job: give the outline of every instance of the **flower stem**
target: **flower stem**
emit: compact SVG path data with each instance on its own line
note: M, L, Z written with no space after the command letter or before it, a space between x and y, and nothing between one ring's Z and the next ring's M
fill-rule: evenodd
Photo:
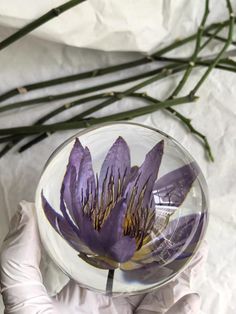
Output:
M215 39L222 42L226 42L227 40L228 39L221 36L216 36L218 35L214 36ZM211 37L212 35L212 34L208 32L206 33L205 34L206 37ZM235 46L236 45L236 41L232 41L231 44Z
M70 103L65 104L57 109L54 110L40 119L36 121L34 125L42 124L57 114L76 105L78 105L94 100L106 97L106 96L110 96L108 99L94 107L68 120L71 121L81 119L86 116L99 110L119 100L120 99L129 95L135 91L148 85L167 76L177 72L185 67L182 65L177 65L177 67L172 69L172 67L166 67L161 69L160 73L159 73L152 77L130 88L122 93L108 93L92 96L86 98L80 99ZM0 158L5 154L23 138L24 138L24 134L19 136L15 135L11 137L10 136L11 142L6 145L0 152ZM32 142L32 145L42 140L48 136L48 133L33 140L20 148L20 151L24 151L25 149L30 147ZM5 142L5 138L3 138L2 141Z
M168 68L171 73L171 69L176 73L183 70L187 67L189 63L189 59L182 59L166 57L158 57L159 61L163 61L167 62L170 61L174 62L157 69L122 79L109 82L104 84L96 85L86 88L66 93L45 96L43 97L35 98L24 101L16 102L4 105L5 106L0 107L0 113L3 112L12 110L17 108L49 102L77 96L84 95L102 90L116 86L122 85L131 82L160 73ZM236 68L234 68L220 64L217 64L215 67L219 69L225 70L227 71L236 72ZM195 62L195 66L209 66L211 60L202 60L200 59ZM186 64L181 70L174 71L180 64Z
M191 73L197 59L198 54L201 50L201 42L204 31L205 24L208 16L209 14L209 0L206 0L205 3L205 8L202 20L197 32L197 36L196 41L195 48L191 58L190 59L189 64L182 78L179 83L174 90L170 97L174 97L179 94L179 93L185 84L188 78Z
M204 32L204 34L207 38L208 36L208 38L201 47L201 50L205 48L212 39L217 39L217 35L224 27L224 25L223 27L220 23L213 33L208 32L206 36L206 32Z
M175 68L179 68L179 64L173 63L160 68L136 75L130 76L127 78L121 79L98 85L90 86L92 87L85 88L70 92L65 93L46 96L18 102L7 104L4 106L0 107L0 112L2 112L12 110L21 107L38 104L41 103L50 102L67 98L83 95L90 93L95 92L116 86L122 85L131 82L144 78L159 74L166 71L166 70L170 70Z
M46 138L54 132L49 132L41 134L22 146L21 148L20 146L19 152L22 152L26 150ZM145 93L131 93L133 94L129 94L128 97L140 98L146 101L150 102L155 105L161 103L161 101L149 96ZM79 120L77 119L82 117L79 115L73 118L66 121L67 122L69 122ZM124 117L123 119L127 120L127 112L125 113L124 111ZM162 108L156 107L156 110L158 110ZM117 93L117 97L120 94L122 93ZM11 146L10 145L9 150L13 147ZM0 151L0 157L2 156ZM135 108L134 112L136 110Z
M71 0L61 5L52 9L48 12L32 22L28 24L4 40L0 42L0 50L2 50L34 30L49 21L57 17L61 14L70 9L85 1L86 0Z
M172 108L166 108L167 112L168 111L175 116L185 124L185 125L190 131L192 133L199 137L203 142L204 147L208 157L210 161L214 162L214 158L212 153L211 148L208 141L206 136L198 131L193 127L191 123L191 119L186 118L185 116L179 113L179 112Z
M194 96L195 95L210 73L217 65L221 59L224 53L230 45L232 41L234 24L235 17L234 16L230 0L226 0L228 10L229 14L229 25L228 36L226 41L223 47L216 57L211 63L201 78L197 83L190 93L190 95Z
M33 125L43 124L44 123L53 117L59 114L65 110L66 110L75 106L81 105L88 102L101 99L103 98L107 98L107 93L102 93L104 94L99 94L77 100L70 103L65 104L62 106L50 112L42 117L36 121ZM9 136L0 138L0 143L10 142L6 144L0 152L0 158L4 155L17 144L26 136L23 135L11 135ZM40 137L40 140L42 140L42 137ZM44 137L43 138L47 137L47 135Z
M112 121L116 121L127 120L131 119L168 107L182 104L197 100L197 97L191 98L191 100L188 94L187 96L167 100L163 101L150 105L131 110L119 113L114 114L99 118L88 118L86 119L68 122L63 122L45 125L24 126L20 127L8 128L0 129L0 136L19 134L29 135L34 134L46 132L53 132L58 131L75 129L82 128L102 123Z
M108 272L108 274L106 286L106 295L108 296L112 296L113 282L114 278L114 274L115 270L114 269L110 269Z
M207 156L211 161L215 161L214 160L210 146L207 139L205 135L204 135L198 131L192 126L191 121L190 119L181 114L177 111L171 107L168 107L164 109L164 110L170 113L174 116L178 118L190 131L193 135L194 134L202 140L203 142L204 147L207 154ZM158 103L159 100L156 99L144 93L136 93L131 96L136 97L137 97L142 99L150 103Z
M9 91L1 95L0 96L0 102L4 101L14 96L19 95L22 93L27 93L31 91L43 88L71 82L89 78L93 78L99 76L134 67L155 61L160 56L170 51L188 43L196 38L197 34L192 35L185 38L174 42L157 51L153 54L134 61L124 63L104 68L100 68L92 70L87 72L66 76L60 77L55 79L38 82L33 84L29 84L24 86L20 86ZM228 25L229 21L228 20L218 23L214 23L210 25L205 29L204 34L209 34L210 31L216 29L222 29ZM213 34L211 36L215 37Z

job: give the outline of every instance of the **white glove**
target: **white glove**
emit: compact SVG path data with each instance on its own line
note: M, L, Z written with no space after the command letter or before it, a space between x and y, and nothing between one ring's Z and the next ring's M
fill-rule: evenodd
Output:
M15 313L20 314L34 314L38 313L49 314L62 314L66 313L75 314L81 313L104 314L129 314L133 313L138 314L160 313L173 314L197 314L200 306L200 299L198 295L193 293L190 288L190 279L193 275L194 271L202 259L202 255L198 254L197 258L191 264L178 278L161 288L151 293L129 297L120 297L112 298L99 294L94 293L79 286L71 280L57 295L52 298L48 296L46 289L42 282L42 276L39 267L41 256L40 242L35 217L35 213L34 204L22 201L18 211L10 223L10 230L4 242L1 250L0 265L0 273L1 291L5 307L5 314Z

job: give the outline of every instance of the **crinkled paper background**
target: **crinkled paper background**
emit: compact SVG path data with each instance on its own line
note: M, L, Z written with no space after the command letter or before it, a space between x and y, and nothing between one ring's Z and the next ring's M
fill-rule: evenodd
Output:
M0 93L17 86L63 75L70 74L131 60L140 56L139 52L150 52L174 39L180 38L195 31L202 15L204 2L191 0L144 0L90 0L55 19L34 32L34 36L28 36L0 53ZM134 120L139 122L156 127L177 139L189 150L199 163L206 177L210 189L211 214L207 237L209 248L209 256L203 273L194 284L202 298L202 314L236 314L236 274L235 270L236 260L236 183L235 179L236 167L236 74L215 70L199 92L200 99L197 103L180 106L177 109L191 118L194 126L207 135L215 156L215 163L207 163L201 144L175 119L164 112L157 112ZM55 134L21 155L11 152L0 160L0 241L2 241L7 232L9 221L16 210L18 202L22 199L33 200L35 191L40 174L45 163L52 151L75 131ZM0 9L0 40L12 34L14 27L19 27L48 10L64 2L60 0L37 1L21 0L1 0ZM38 117L52 108L60 105L62 102L45 104L32 108L6 113L0 117L0 127L6 127L32 123ZM167 95L181 76L177 75L144 89L151 95L161 98ZM65 281L64 275L53 276L58 271L50 265L45 271L47 275L47 285L52 292L58 290ZM142 105L139 101L126 99L97 113L98 116ZM225 1L212 0L209 23L217 19L226 19ZM42 93L57 93L87 86L87 80L47 89ZM99 83L122 77L124 74L118 73L92 80ZM188 91L204 69L197 69L184 90ZM217 52L221 44L214 42L206 54ZM142 71L142 67L126 71L127 76ZM191 53L191 46L182 50L184 54L178 51L174 55L182 55ZM31 95L35 97L43 94L35 90ZM72 115L73 109L63 114L63 117ZM150 64L145 66L145 71L154 66ZM233 6L236 11L236 1L232 0ZM120 91L129 85L116 88ZM62 117L58 116L54 121L59 121ZM137 51L131 53L120 51ZM30 97L26 95L21 99Z

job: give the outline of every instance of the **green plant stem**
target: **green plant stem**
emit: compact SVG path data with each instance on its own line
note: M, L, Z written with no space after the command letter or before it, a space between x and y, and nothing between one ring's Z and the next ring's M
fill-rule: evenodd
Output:
M14 96L18 95L22 93L27 93L34 90L66 83L84 79L91 78L103 75L110 73L131 68L148 63L155 61L160 56L170 51L188 43L196 38L197 34L192 35L187 37L183 39L179 40L160 49L150 56L145 57L134 61L124 63L117 65L104 68L100 68L86 72L67 76L60 77L55 79L38 82L39 83L29 84L24 86L20 86L9 91L1 95L0 96L0 102L4 101ZM228 20L218 23L214 23L210 25L206 28L204 33L208 33L212 30L217 29L222 29L228 25L229 21Z
M170 64L160 68L136 75L130 76L127 78L121 79L98 85L90 86L92 87L85 88L70 92L52 95L36 98L24 101L16 102L15 103L7 104L4 106L0 107L0 112L4 112L7 111L26 106L33 105L41 103L50 102L67 98L83 95L113 87L121 85L135 81L161 73L166 70L166 69L171 71L173 69L177 68L179 69L179 64L173 63L175 64ZM182 71L182 67L180 70L177 71Z
M48 12L32 22L22 28L4 40L0 42L0 50L2 50L5 48L18 40L31 32L42 25L55 18L66 11L76 6L85 1L86 0L71 0L61 5L52 9Z
M129 95L135 91L148 85L156 81L166 77L177 72L186 66L179 65L175 68L169 67L162 68L160 72L154 76L140 83L133 86L122 93L117 94L117 93L108 94L106 93L102 95L110 95L111 97L103 102L92 108L76 116L72 119L70 121L77 119L81 119L86 116L99 110L115 102L120 99ZM82 104L86 102L91 101L102 98L104 97L99 95L96 95L81 99L80 99L70 103L65 104L62 106L54 110L45 116L36 121L35 125L41 124L45 122L49 119L67 109L72 107L76 105ZM11 142L6 145L0 152L0 158L5 154L23 138L23 136L19 137L16 135L9 138ZM46 136L40 136L40 139L44 139ZM4 143L6 138L3 138ZM24 151L24 146L23 149Z
M132 76L122 79L98 85L96 85L86 88L66 93L45 96L37 98L30 99L25 101L16 102L9 104L3 105L5 106L0 107L0 113L3 112L12 110L18 108L49 102L77 96L84 95L102 90L116 86L122 85L130 82L134 81L165 71L165 69L174 69L180 65L178 64L185 64L185 68L188 67L189 59L181 59L166 57L158 57L159 61L163 61L167 62L173 60L174 64L169 64L155 70L150 71L140 74ZM225 70L227 71L236 72L236 68L231 67L219 64L218 63L215 67L219 69ZM209 66L211 60L200 60L195 61L195 66ZM185 69L183 69L176 71L176 73Z
M32 140L20 147L19 152L22 152L29 148L38 143L44 139L51 135L51 132L47 132L47 133L40 134L40 135L32 139ZM113 94L115 96L110 96L109 101L111 98L112 97L116 97L116 100L118 100L124 97L128 97L141 98L145 100L145 98L141 96L147 95L144 93L135 93L133 92L128 94L117 92L119 93L112 93L114 92L105 94L108 98L108 95L112 95ZM66 122L71 122L81 120L85 116L85 112L82 113L84 114L79 114L70 119L66 120ZM160 103L160 101L156 100L153 97L151 102L155 104ZM96 106L92 108L93 113L94 112L97 111L97 106ZM87 110L86 115L88 115L88 111ZM12 145L8 148L11 149ZM0 153L0 158L1 156L1 151ZM150 103L150 97L148 100L149 100ZM90 114L92 113L90 110ZM122 95L122 97L119 96Z
M113 286L114 276L115 270L113 269L109 269L107 278L106 287L106 296L110 297L112 296L112 292Z
M207 36L208 38L201 47L201 50L205 48L209 43L211 41L213 40L211 39L216 39L217 35L224 27L224 25L223 27L220 23L213 33L206 33L208 34Z
M83 118L88 116L97 111L102 109L123 98L128 96L138 90L143 88L144 87L164 78L170 75L178 72L185 68L185 66L181 65L177 67L172 69L167 69L148 79L140 83L129 88L123 92L118 94L111 95L111 97L103 102L81 113L73 118L73 121L79 119L83 119Z
M92 108L87 110L71 119L69 120L72 121L79 119L83 119L86 116L99 110L129 95L137 90L142 88L156 81L166 77L177 72L186 67L183 65L179 65L175 68L167 67L158 72L155 76L151 77L140 83L135 85L132 87L119 94L115 93L109 94L110 98L97 105ZM86 98L77 100L73 102L65 104L57 109L51 112L37 121L34 125L42 124L52 117L61 112L76 105L82 104L89 101L95 100L100 98L100 94ZM7 144L0 152L0 157L6 153L23 138L21 137L17 138L17 136L13 136L10 143ZM107 93L104 94L107 95ZM2 140L5 141L5 139Z
M167 112L168 111L182 121L189 130L192 133L199 137L202 141L206 152L209 159L213 162L214 160L213 154L212 153L211 148L208 141L206 136L195 129L191 123L191 119L189 119L184 116L177 111L172 108L166 108Z
M215 39L222 42L226 42L227 40L227 38L217 35L218 36L214 36ZM206 33L205 34L206 37L211 37L211 33L208 32ZM236 41L232 41L231 44L235 46L236 45Z
M180 90L182 89L186 82L188 78L191 73L197 59L198 55L198 54L201 50L201 42L204 31L205 24L208 16L209 14L209 0L206 0L205 3L205 8L202 20L197 32L197 36L196 41L195 48L191 58L190 59L189 64L182 78L179 83L176 87L172 93L170 97L174 97L179 94Z
M110 121L116 121L127 120L153 112L167 107L188 103L197 99L197 96L193 99L187 96L177 98L164 101L158 102L154 104L135 109L103 117L99 118L89 118L81 120L68 122L57 123L45 125L24 126L22 127L8 128L0 129L0 136L19 134L25 134L29 135L36 134L44 132L53 132L58 131L75 129L82 128Z
M190 60L189 65L179 83L171 95L170 98L176 97L182 89L187 81L197 60L199 52L204 49L211 40L216 37L216 34L221 31L222 27L221 25L217 28L213 34L201 45L202 38L204 33L204 29L207 18L209 14L209 0L205 0L205 8L202 20L197 33L196 43L194 51ZM165 108L168 112L174 115L184 123L186 127L202 141L208 158L213 162L214 160L210 145L205 135L196 130L191 124L191 120L185 117L173 108Z
M216 64L215 68L231 72L236 72L236 62L232 60L227 58L228 59L221 59L217 65ZM171 62L172 62L176 64L186 64L186 67L189 62L189 59L185 58L179 58L181 59L170 57L160 57L160 61ZM195 66L200 66L209 67L210 64L216 59L206 59L198 58L195 63Z
M194 96L197 92L208 76L213 69L215 68L222 57L224 53L230 45L232 41L234 24L235 17L234 16L230 0L226 0L228 10L229 14L229 27L227 40L224 45L220 52L219 52L217 56L212 62L207 69L201 78L197 83L190 93L190 95Z
M103 94L99 94L84 98L80 99L64 105L50 112L42 117L36 121L33 125L39 125L44 123L53 117L70 108L72 108L75 106L81 105L88 102L105 98L109 97L107 93L101 93ZM22 140L25 136L23 135L13 135L9 136L0 138L0 143L10 142L6 144L0 152L0 158L4 155L12 148Z
M170 113L174 116L178 118L189 130L192 134L196 135L202 142L205 150L209 159L212 161L214 161L213 155L208 141L205 135L196 130L191 123L191 119L188 118L183 115L171 107L168 107L164 109L164 110ZM144 93L135 93L137 94L131 96L135 97L140 98L150 103L156 103L159 101L158 100Z
M191 133L195 134L198 137L203 141L203 144L207 154L211 161L213 161L213 158L210 146L206 137L206 136L201 133L194 128L191 123L191 120L187 118L183 115L178 112L174 109L170 107L168 107L164 109L176 117L189 129ZM20 152L22 152L31 147L35 144L48 137L48 133L45 133L40 135L21 147L19 151ZM131 96L129 97L139 98L150 103L155 104L160 103L160 101L154 98L149 96L145 93L134 93L128 96Z
M229 58L225 59L222 59L220 60L222 64L230 65L231 66L236 67L236 61L233 60Z
M77 105L78 105L91 101L103 98L104 98L111 93L102 93L104 94L100 94L77 100L70 103L67 103L60 107L52 111L48 114L36 121L35 124L41 124L45 122L56 115L64 111ZM3 142L10 141L3 149L0 153L0 157L4 155L6 153L24 137L24 136L15 135L15 136L6 137L1 139L0 137L0 142L2 141ZM23 151L28 148L46 138L50 134L41 134L41 135L35 138L20 148L20 151ZM206 65L210 64L207 61L205 65ZM122 93L116 93L116 97L118 96L117 95ZM174 61L180 61L176 59L175 59ZM187 60L183 60L184 63Z
M177 111L170 107L164 109L169 112L179 119L190 131L192 133L199 137L203 142L204 147L210 159L212 160L212 156L211 149L207 140L206 136L202 134L193 127L191 123L191 120L187 118L183 115L177 112ZM43 133L29 142L24 145L20 148L19 152L22 152L31 147L35 144L48 137L48 133ZM145 93L134 93L129 95L129 97L139 98L147 102L154 104L160 103L160 101L154 98L149 96ZM4 155L6 152L12 148L12 146L8 144L2 152L0 152L0 156ZM100 98L107 97L107 94L101 94ZM20 138L18 137L22 135L18 135L15 137ZM21 140L23 138L21 137L20 137ZM7 147L9 148L7 151ZM67 120L70 121L72 120Z
M45 116L38 120L35 124L39 124L45 122L52 117L60 113L65 110L80 104L82 104L86 102L91 101L102 98L107 96L107 93L102 94L96 95L81 99L78 100L70 103L68 103L54 110ZM4 155L7 152L23 138L23 136L9 136L11 137L7 137L0 139L0 142L12 141L6 145L0 153L0 157ZM42 140L48 136L48 134L43 134L41 135L35 139L34 139L20 148L20 151L23 151L28 148L32 145ZM189 60L181 60L175 59L172 61L177 61L181 63L188 61ZM209 61L207 61L205 65L209 65Z

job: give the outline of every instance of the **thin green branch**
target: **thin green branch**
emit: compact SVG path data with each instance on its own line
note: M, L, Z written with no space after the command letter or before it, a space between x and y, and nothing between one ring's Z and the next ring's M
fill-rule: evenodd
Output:
M214 158L212 153L211 148L206 136L195 129L191 123L191 119L187 118L183 115L179 113L179 112L172 108L166 108L166 110L172 114L184 123L185 126L189 129L191 133L196 135L197 136L202 140L205 150L210 161L214 162Z
M51 10L37 19L15 32L15 33L4 40L0 42L0 50L2 50L5 48L18 40L31 32L42 25L53 19L57 17L61 14L70 9L85 1L86 0L71 0Z
M236 72L236 62L231 59L227 58L228 59L221 59L215 67L215 68L231 72ZM189 59L187 58L182 58L164 57L159 57L160 61L168 62L172 62L176 64L189 64ZM206 58L208 59L197 58L196 63L195 61L195 66L202 66L209 67L210 64L216 59L212 59Z
M92 101L97 100L104 98L108 98L106 93L101 93L103 94L99 94L84 98L65 104L54 110L53 110L36 121L33 125L43 124L44 123L53 117L68 109L75 107L73 106L78 106ZM10 150L24 138L24 135L12 135L14 136L9 136L0 138L0 143L3 143L10 142L4 146L2 150L0 150L0 158L4 155Z
M165 53L170 52L170 51L188 43L196 38L197 34L192 35L185 38L174 42L157 51L153 55L149 56L133 61L124 63L117 65L104 68L100 68L90 71L67 76L60 77L55 79L38 82L39 83L29 84L24 86L20 86L9 91L1 95L0 96L0 102L4 101L14 96L30 92L31 91L43 88L57 85L84 79L91 78L122 70L123 70L141 65L155 61L159 57ZM220 28L222 29L228 25L229 21L228 20L218 23L214 23L210 25L206 28L204 33L216 29Z
M215 161L214 160L210 146L208 141L205 135L201 133L194 128L191 123L191 120L187 118L183 115L178 112L174 109L170 107L168 107L164 109L176 117L188 128L191 133L197 136L201 140L202 140L204 148L208 157L211 161ZM22 152L31 147L35 144L39 142L48 137L48 133L45 133L40 135L24 145L20 148L19 152ZM129 96L131 97L140 98L147 102L155 104L160 103L160 101L154 98L149 96L145 93L134 93Z
M4 112L18 108L37 104L41 103L52 102L58 100L87 94L95 92L116 86L122 85L128 83L139 80L144 78L153 76L166 71L166 70L175 71L175 68L182 70L179 64L170 64L163 67L143 73L136 75L130 76L126 78L113 81L106 83L85 88L70 92L52 95L45 96L41 97L13 103L4 105L5 106L0 107L0 112Z
M89 118L81 120L68 122L57 123L45 125L23 126L22 127L8 128L0 129L0 136L19 134L25 134L29 135L41 133L46 132L53 132L58 131L75 129L82 128L110 121L116 121L127 120L153 112L157 110L163 109L167 107L188 103L192 101L188 95L186 96L177 98L164 101L158 102L154 104L127 111L99 118ZM195 101L197 97L192 100Z
M23 107L28 106L34 105L42 103L51 102L58 100L87 94L95 92L116 86L122 85L130 82L134 81L165 71L165 69L174 69L180 65L178 64L185 64L185 68L177 71L173 70L175 73L179 72L183 70L187 67L189 63L189 59L182 59L166 57L158 57L159 61L164 61L166 62L171 61L175 63L169 64L155 70L150 71L140 74L132 76L122 79L98 85L96 85L86 88L66 93L50 95L45 96L37 98L30 99L25 101L16 102L4 105L5 106L0 107L0 113ZM195 66L206 66L208 67L211 61L210 59L204 60L199 59L195 62ZM227 71L236 72L236 68L231 67L220 64L217 64L215 67L218 69L226 70Z
M205 135L196 130L191 123L191 119L187 118L183 115L171 107L168 107L163 110L167 111L176 117L188 128L190 132L198 137L202 142L208 158L213 162L214 160L210 145ZM142 99L150 103L156 103L159 101L158 100L144 93L136 93L136 94L131 96L136 97L137 97Z
M52 111L48 114L44 116L40 119L35 122L35 124L40 124L45 122L49 119L62 112L77 105L78 105L91 101L99 99L106 97L110 93L103 93L105 94L100 94L84 98L74 101L70 103L67 103L56 109ZM25 136L20 135L16 136L13 136L7 137L0 139L0 142L5 142L9 141L9 142L0 152L0 157L4 155L6 153L21 140ZM48 137L49 133L47 134L43 134L36 138L35 138L20 148L20 151L24 151L26 149L39 142L47 137ZM188 62L188 60L174 59L172 57L171 61L176 62L176 61L180 63L181 64ZM211 60L209 60L204 62L202 61L198 61L199 64L207 66L210 64ZM164 58L163 56L164 61L169 61L170 58ZM231 69L226 69L229 70Z
M57 85L85 79L89 78L93 78L115 72L128 69L131 68L148 63L152 62L153 61L149 58L146 57L141 59L137 60L108 67L96 69L89 71L68 76L65 76L58 78L50 80L43 81L36 83L27 85L13 89L1 95L0 96L0 102L4 101L14 96L22 94L25 94L31 91L32 91L46 87L49 87Z
M108 73L135 66L158 60L175 62L166 66L167 70L162 72L163 68L156 72L151 71L137 76L107 83L68 93L43 97L26 101L5 105L8 106L16 106L27 105L33 101L47 102L76 96L127 83L127 79L132 81L146 77L151 76L148 80L134 86L121 93L103 94L92 96L72 102L54 110L37 121L34 126L4 129L0 129L0 136L6 136L0 138L0 142L11 141L3 150L7 150L24 137L34 134L40 133L40 136L35 138L30 142L23 146L21 150L44 138L46 134L60 130L83 127L109 121L116 121L130 119L163 108L173 114L183 122L193 134L197 135L202 141L210 159L213 159L210 147L206 137L194 128L191 123L191 120L185 117L169 106L179 104L170 102L178 100L181 103L189 102L196 99L195 94L198 89L214 67L236 72L235 63L227 59L221 60L223 55L227 48L232 42L232 35L235 18L234 18L230 1L226 0L230 16L229 20L222 23L215 23L211 25L204 30L204 28L209 11L208 6L209 0L205 1L205 9L201 24L197 33L184 39L179 42L175 42L163 48L152 55L139 60L103 69L83 73L29 85L29 90L60 84L64 82L101 75ZM182 79L174 92L173 96L177 96L184 85L194 67L200 65L207 66L207 69L202 77L188 96L172 99L168 99L161 102L147 95L146 101L151 102L152 98L152 105L100 118L96 118L88 117L93 113L125 97L140 97L145 100L145 94L141 94L135 93L135 91L157 80L179 71L186 70ZM41 125L47 120L72 106L102 98L108 98L96 106L87 110L64 122L47 125ZM216 36L223 27L229 25L229 33L224 46L215 59L211 60L203 60L198 57L198 53L213 39L221 36ZM165 58L161 55L188 42L196 38L196 44L194 52L191 58L185 59ZM4 94L0 98L6 99L20 93L28 92L27 88L23 87ZM203 35L208 34L211 30L215 30L201 47L201 40Z
M223 64L229 65L235 67L236 69L236 61L232 60L234 59L226 58L228 59L222 59L219 61Z
M34 125L42 124L51 118L69 108L91 101L103 98L107 96L111 96L106 100L90 109L89 109L69 120L72 121L81 119L113 103L129 95L137 90L142 88L158 80L162 79L179 71L185 68L185 65L181 64L174 68L170 67L166 67L160 71L153 77L149 78L142 82L137 84L126 90L122 93L117 94L117 93L104 94L96 95L81 99L75 101L70 103L67 103L56 109L52 111L43 117L36 121ZM19 137L13 136L10 143L7 144L0 153L0 157L4 155L7 152L21 140L23 136ZM5 139L2 140L5 141Z
M227 40L228 39L222 36L217 35L219 36L215 36L213 37L217 40L225 43ZM211 37L211 33L210 32L206 32L208 33L205 33L206 38L207 37ZM231 44L235 46L236 45L236 41L232 41Z
M174 97L179 94L186 82L188 78L191 73L197 59L199 53L201 49L201 42L204 31L205 24L208 16L209 14L209 0L205 0L205 8L201 23L198 29L197 34L196 42L194 51L191 58L190 59L189 64L182 78L171 95L170 98Z
M220 23L218 27L217 27L213 33L206 33L209 35L207 36L208 38L201 47L201 50L205 48L212 40L217 38L217 34L226 26L222 26ZM204 33L205 35L205 32Z
M148 79L140 83L135 85L121 93L117 94L111 95L112 97L99 104L94 107L89 109L78 115L73 118L73 121L79 119L81 119L90 115L95 112L104 108L116 102L116 101L128 96L136 91L141 89L144 87L164 78L168 76L178 72L184 69L186 65L179 65L178 67L171 69L167 69Z
M232 41L234 24L235 17L234 16L230 0L226 0L228 10L229 14L229 27L227 40L224 45L220 52L219 52L217 56L214 60L209 66L201 78L197 83L190 93L190 95L194 96L197 92L210 73L217 65L220 60L223 56L225 52L230 45Z

